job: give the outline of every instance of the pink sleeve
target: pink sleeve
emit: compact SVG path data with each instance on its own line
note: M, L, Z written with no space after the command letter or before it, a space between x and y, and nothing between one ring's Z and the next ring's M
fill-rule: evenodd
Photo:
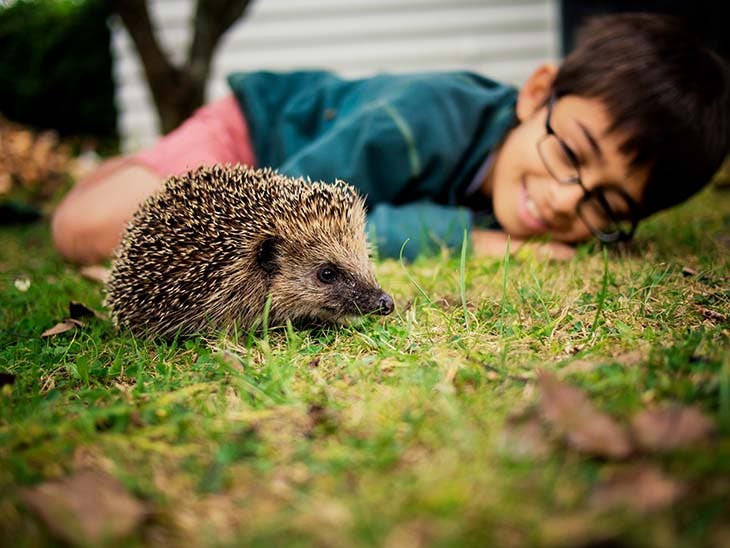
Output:
M160 139L155 145L130 157L130 161L142 164L164 177L180 174L199 166L220 163L239 163L255 166L256 162L247 125L243 115L233 94L202 107L179 127Z

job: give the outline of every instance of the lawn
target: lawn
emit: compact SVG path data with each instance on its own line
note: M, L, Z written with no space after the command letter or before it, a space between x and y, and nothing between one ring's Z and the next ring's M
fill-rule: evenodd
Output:
M48 223L0 228L0 545L36 546L50 543L151 545L452 546L595 545L710 546L730 541L730 193L711 187L688 203L644 222L631 249L608 252L586 245L570 263L545 263L527 255L493 261L445 255L409 263L378 261L378 278L396 301L396 313L349 326L313 329L277 328L225 338L149 342L115 331L108 321L91 316L79 318L83 325L52 337L40 335L68 316L70 300L102 312L103 288L60 260L51 249Z

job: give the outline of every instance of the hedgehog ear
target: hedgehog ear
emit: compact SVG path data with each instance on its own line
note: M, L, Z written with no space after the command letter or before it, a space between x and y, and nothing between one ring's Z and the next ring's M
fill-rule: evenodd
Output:
M278 238L272 236L264 239L260 244L257 255L257 262L259 265L265 272L270 274L276 270L277 266L278 248L279 242Z

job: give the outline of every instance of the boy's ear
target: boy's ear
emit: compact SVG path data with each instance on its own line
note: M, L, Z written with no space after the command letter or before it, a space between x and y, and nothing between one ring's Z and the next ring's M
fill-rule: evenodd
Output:
M552 85L558 70L558 66L552 63L544 63L538 67L521 87L518 96L516 108L517 117L522 122L528 119L546 104L552 90Z

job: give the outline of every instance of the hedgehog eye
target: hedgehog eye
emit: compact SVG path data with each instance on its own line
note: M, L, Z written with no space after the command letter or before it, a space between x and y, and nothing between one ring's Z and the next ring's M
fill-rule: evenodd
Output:
M330 266L326 266L321 268L318 272L318 278L322 283L330 284L334 282L337 277L337 271L335 267Z

